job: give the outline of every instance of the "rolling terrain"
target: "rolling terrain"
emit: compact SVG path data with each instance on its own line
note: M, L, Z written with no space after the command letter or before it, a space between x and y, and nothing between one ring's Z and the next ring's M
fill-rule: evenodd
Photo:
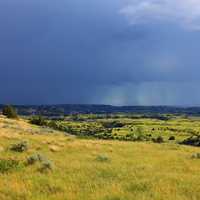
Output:
M199 122L197 118L189 119L175 118L171 120L167 121L148 119L118 119L126 125L112 130L113 134L127 134L134 127L142 126L141 130L152 134L152 138L162 134L164 138L164 143L155 143L151 141L126 141L114 140L84 139L77 135L70 135L65 132L57 131L46 127L33 125L26 119L13 120L0 116L0 200L7 200L88 200L164 200L168 199L175 200L196 200L200 199L200 160L197 155L200 151L198 147L186 146L178 144L178 142L199 131ZM71 123L75 126L79 123L79 129L81 124L90 122L72 122L66 121L60 123ZM26 148L19 151L18 147L21 143L25 144ZM168 137L172 135L175 136L175 140L169 142ZM91 123L99 123L99 119ZM34 159L38 157L41 159Z

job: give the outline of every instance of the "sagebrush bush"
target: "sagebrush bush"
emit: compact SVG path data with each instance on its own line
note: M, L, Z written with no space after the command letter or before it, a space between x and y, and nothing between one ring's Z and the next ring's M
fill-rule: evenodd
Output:
M96 157L96 161L102 162L106 162L110 160L108 156L104 155L99 155Z
M41 163L41 168L40 166L39 171L43 173L47 172L52 171L54 167L53 163L49 160L43 160Z
M33 164L38 161L41 162L49 161L48 160L45 156L40 154L41 153L37 153L30 155L27 159L27 163Z
M27 141L20 141L20 142L13 144L10 146L10 150L18 152L23 152L27 150L28 150L28 146L29 146Z
M38 154L34 154L30 156L27 158L27 163L28 165L32 165L36 163L38 161L40 161L40 155Z
M54 167L53 162L49 160L44 156L38 153L36 153L34 154L29 156L26 161L27 165L33 165L38 162L40 163L39 171L41 172L45 172L52 171Z

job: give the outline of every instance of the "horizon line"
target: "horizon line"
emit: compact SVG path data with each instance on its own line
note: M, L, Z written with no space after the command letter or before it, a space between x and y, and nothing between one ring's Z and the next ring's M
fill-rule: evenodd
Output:
M67 106L65 105L70 106L102 106L119 107L170 107L185 108L200 107L200 105L163 105L165 104L161 105L119 105L105 104L85 103L62 103L48 104L50 103L45 104L41 103L42 104L21 104L5 103L0 103L0 106L10 105L17 106L17 107L20 106Z

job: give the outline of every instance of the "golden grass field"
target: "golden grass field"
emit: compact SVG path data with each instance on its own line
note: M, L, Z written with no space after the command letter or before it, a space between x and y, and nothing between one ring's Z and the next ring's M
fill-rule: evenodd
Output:
M47 128L43 128L32 125L21 119L17 120L6 119L0 115L0 159L12 159L19 160L22 164L22 168L5 173L0 173L0 200L200 200L200 159L192 159L191 156L195 153L200 152L200 148L181 145L173 143L156 144L151 142L132 142L93 140L80 139L60 132L57 132ZM54 166L53 170L46 173L41 173L38 169L38 164L27 166L25 164L27 157L35 153L39 153L43 155L53 162ZM23 140L29 141L29 148L25 153L14 152L9 149L10 145ZM97 159L102 157L107 159Z

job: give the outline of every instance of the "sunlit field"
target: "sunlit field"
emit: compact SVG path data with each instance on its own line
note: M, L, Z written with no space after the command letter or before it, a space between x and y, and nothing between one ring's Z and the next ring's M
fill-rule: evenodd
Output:
M154 129L155 134L164 134L165 142L160 144L154 143L151 141L139 142L112 140L84 139L54 130L29 124L27 121L21 119L17 120L11 120L0 116L0 200L7 200L91 200L164 200L168 199L173 200L196 200L200 199L200 159L194 157L196 153L200 152L199 148L177 144L177 141L168 141L166 138L173 133L168 131L163 131L163 127L170 126L177 130L173 134L179 141L190 134L185 131L189 128L198 131L199 121L195 120L181 119L176 119L168 122L164 122L157 120L145 119L137 120L145 131ZM39 161L32 163L28 163L30 157L35 157L32 155L39 155L49 162L50 166L43 170L44 164ZM25 151L19 152L12 150L13 144L17 144L26 140L27 148ZM16 166L10 166L6 168L2 163L9 160L13 160L17 162ZM130 130L127 127L122 129L124 130L119 130L121 135ZM134 127L135 120L129 121Z
M165 139L163 140L168 140L172 136L174 136L176 142L180 142L190 136L196 135L200 134L200 118L196 117L192 117L186 118L183 116L170 116L169 120L162 120L151 118L143 118L139 117L135 119L132 119L122 115L121 117L113 118L112 117L108 118L98 119L100 118L94 119L90 119L93 117L87 115L80 116L80 120L75 121L71 120L67 120L56 123L69 127L73 130L72 133L79 135L85 135L89 132L94 135L99 132L108 133L108 128L102 131L101 128L105 128L103 123L108 123L117 122L122 124L111 127L110 136L111 134L111 139L131 140L130 136L139 135L145 135L149 137L149 140L156 137L161 136Z

